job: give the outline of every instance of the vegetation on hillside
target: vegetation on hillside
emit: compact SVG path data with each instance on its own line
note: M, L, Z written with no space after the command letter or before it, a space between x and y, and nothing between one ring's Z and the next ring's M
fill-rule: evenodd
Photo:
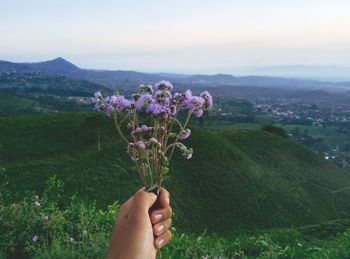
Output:
M0 93L0 117L6 117L22 115L32 115L46 113L50 112L67 111L86 111L91 109L91 105L86 99L82 98L70 98L58 96L44 95L18 94L6 94Z
M112 91L110 89L102 85L97 84L87 81L68 78L64 76L54 75L47 75L39 73L0 73L0 92L6 93L17 94L46 94L62 96L82 96L91 97L95 91L100 91L105 93L109 93Z
M250 230L304 225L349 217L350 212L349 197L350 176L340 168L300 145L296 144L289 140L261 130L236 130L215 134L194 128L193 138L187 143L194 148L195 153L192 159L184 163L180 155L175 156L175 160L170 170L170 180L164 184L172 194L172 204L177 215L176 226L181 231L201 233L206 229L208 233L229 236L234 233ZM126 152L124 144L120 144L113 125L109 119L94 113L62 113L37 116L27 116L12 118L0 118L0 152L12 195L9 202L18 202L26 196L26 190L35 191L41 196L44 191L46 181L55 174L66 183L64 197L75 195L87 203L96 200L96 207L103 208L117 200L123 203L140 185L137 174Z
M1 229L0 242L0 258L105 258L109 243L113 225L119 209L120 204L116 202L103 209L98 209L93 202L85 202L74 196L63 202L65 197L61 195L64 191L64 183L54 175L48 181L41 197L29 191L24 198L16 203L7 204L8 195L11 195L3 181L0 190L0 225ZM346 258L350 256L350 220L328 222L318 225L307 226L302 228L281 229L237 235L224 238L205 233L199 235L182 233L173 227L173 239L168 246L162 248L159 254L159 258L299 258Z

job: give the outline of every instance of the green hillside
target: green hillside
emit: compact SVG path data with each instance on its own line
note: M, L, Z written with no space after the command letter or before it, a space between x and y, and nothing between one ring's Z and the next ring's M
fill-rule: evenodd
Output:
M287 139L259 130L236 130L214 134L195 128L188 144L194 148L195 152L192 160L183 160L180 155L175 158L171 171L171 178L165 184L172 194L172 202L176 215L176 225L180 230L198 232L208 229L209 233L228 234L238 231L260 228L270 228L302 225L321 222L326 220L350 217L350 205L348 201L350 197L350 175L331 162L326 161L309 150ZM116 200L123 201L140 187L133 165L126 153L124 144L118 142L112 122L102 115L91 113L59 113L36 116L22 116L14 118L0 118L0 154L13 194L12 199L17 200L23 197L25 190L42 191L48 178L56 173L65 183L66 198L76 193L85 200L97 200L97 206L106 206ZM100 133L101 151L97 150L98 132Z
M10 116L18 114L31 114L36 112L36 107L38 107L38 103L32 100L31 100L13 95L5 94L0 93L0 116Z
M91 105L87 100L81 101L77 97L76 99L58 96L42 95L37 96L28 94L29 95L19 94L21 95L12 94L8 94L0 93L0 117L5 117L21 115L32 115L51 112L64 111L84 111L91 110Z

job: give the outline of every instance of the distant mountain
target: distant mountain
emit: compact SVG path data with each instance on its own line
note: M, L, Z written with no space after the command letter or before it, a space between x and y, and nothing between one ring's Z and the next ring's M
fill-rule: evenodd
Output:
M34 63L31 65L35 70L39 70L43 72L56 73L56 74L73 73L77 73L81 70L78 67L64 59L60 57L55 59L54 60L36 63Z
M64 59L60 57L55 59L48 61L33 63L14 63L6 61L0 61L0 72L14 72L21 73L34 72L52 74L71 74L78 73L80 69L76 66Z
M182 80L190 82L192 84L203 84L222 85L229 85L233 83L236 79L235 77L231 75L221 74L217 74L215 75L194 75L180 78L180 79L177 80Z
M262 75L276 77L307 79L333 81L339 81L337 82L346 81L350 81L350 67L326 66L319 66L297 65L292 66L275 66L269 67L247 68L244 72L244 74Z
M60 75L70 77L70 78L87 80L92 82L106 85L112 88L119 88L124 87L137 86L142 83L152 83L161 80L162 77L155 74L148 74L132 71L114 71L104 70L82 69L60 57L53 60L35 63L16 63L5 61L0 61L0 73L6 73L10 72L21 73L26 73L30 72L39 73L50 75Z
M268 87L288 89L318 89L341 90L350 89L350 83L346 82L336 83L312 80L262 76L261 75L266 75L272 71L275 71L276 76L283 75L278 73L278 67L274 68L266 69L264 74L264 70L256 70L257 76L249 76L237 77L225 74L207 75L194 75L163 73L144 73L133 71L129 71L115 70L117 71L105 70L82 69L62 58L57 58L49 61L34 63L16 63L5 61L0 61L0 72L14 72L18 73L33 72L42 73L52 75L61 75L73 78L86 80L105 85L113 89L128 89L136 87L140 84L145 84L152 83L164 79L177 83L180 87L197 86L215 87L218 86L239 86L262 87ZM302 71L302 67L297 68ZM307 75L307 70L304 71Z

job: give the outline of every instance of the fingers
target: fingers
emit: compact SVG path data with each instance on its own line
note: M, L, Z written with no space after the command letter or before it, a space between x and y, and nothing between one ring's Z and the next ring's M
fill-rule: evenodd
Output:
M160 196L159 197L159 201L162 208L164 208L168 207L170 202L169 203L170 196L169 192L164 188L161 188Z
M168 219L163 222L153 225L153 235L157 237L160 236L167 231L168 231L171 226L172 221L170 217L169 219Z
M170 231L168 229L167 231L163 233L163 234L156 238L154 242L154 246L158 249L164 246L172 239L172 235Z
M160 209L156 210L151 213L151 220L152 224L156 224L164 221L170 218L171 218L172 214L172 210L170 206L167 207L162 209Z
M171 218L172 214L172 210L169 204L169 200L170 196L169 192L164 188L162 188L160 193L159 200L162 208L159 209L152 212L151 215L151 220L152 224L156 224L167 220L167 219Z

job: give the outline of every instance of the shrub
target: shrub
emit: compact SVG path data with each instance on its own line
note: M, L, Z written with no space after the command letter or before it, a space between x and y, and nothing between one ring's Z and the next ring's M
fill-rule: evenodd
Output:
M0 258L105 258L108 247L113 225L119 209L119 205L116 201L105 210L98 209L95 203L87 203L75 197L70 198L68 202L64 202L59 194L63 192L63 182L55 176L49 179L42 198L33 193L27 192L26 197L18 203L6 204L5 196L0 194ZM210 235L205 232L200 235L185 233L180 233L172 227L173 239L159 254L160 258L288 258L350 258L350 229L329 239L320 247L316 247L307 241L313 229L327 229L327 226L333 226L335 222L306 229L285 229L256 234L244 234L233 237L222 237L214 235ZM4 192L4 187L0 187L0 193Z
M58 194L62 191L63 183L55 176L49 179L46 189L42 198L32 193L27 193L26 197L21 202L12 204L9 206L5 205L3 199L0 203L0 226L2 233L0 237L0 247L3 254L10 258L29 258L40 255L41 258L104 258L106 254L110 235L119 207L117 201L104 210L97 209L94 203L88 204L75 197L71 198L69 205L64 208L59 207L60 200L60 196L53 194Z

